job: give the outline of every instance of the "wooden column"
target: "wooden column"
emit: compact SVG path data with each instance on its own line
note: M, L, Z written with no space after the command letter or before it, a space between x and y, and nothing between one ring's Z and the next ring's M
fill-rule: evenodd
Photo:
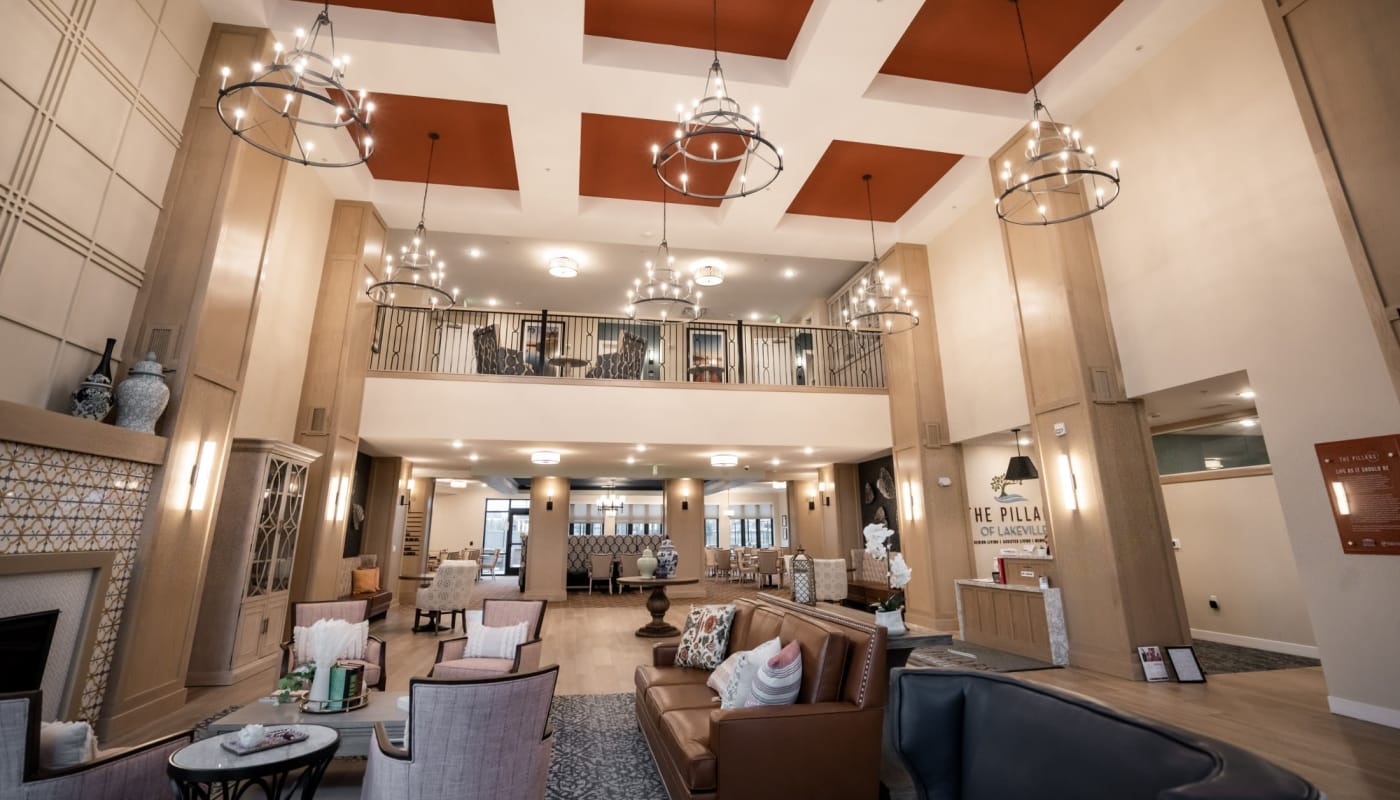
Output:
M834 554L830 557L848 557L850 550L864 546L862 533L858 466L854 464L832 464L819 469L819 481L822 485L818 493L818 505L823 517L824 540L828 551Z
M564 601L567 597L566 590L570 492L569 479L558 477L537 477L532 480L531 487L529 535L527 553L525 598Z
M809 509L809 503L817 502L817 481L802 481L788 480L787 485L787 500L794 551L799 547L803 548L808 556L815 558L836 558L839 554L829 553L826 546L823 515L819 504Z
M167 715L185 703L185 680L233 420L246 370L264 255L286 163L247 147L230 134L215 112L220 63L243 64L271 58L272 36L266 31L215 25L208 42L148 260L146 277L129 326L124 362L130 365L151 349L173 373L168 378L172 396L157 431L171 439L166 465L157 469L145 511L142 545L132 568L132 581L98 730L110 739Z
M402 572L402 543L407 514L407 489L412 463L397 457L372 458L366 509L365 533L361 548L364 553L372 553L378 556L382 587L394 592L401 601L404 590L399 587L398 577Z
M907 289L921 315L921 324L911 331L882 337L890 407L895 475L899 513L898 525L900 548L914 575L905 592L908 621L949 631L957 625L955 580L974 576L973 548L967 513L967 502L961 446L949 444L946 405L927 253L923 245L897 244L882 257L883 270ZM939 478L950 478L949 486L939 486Z
M311 466L292 587L293 601L334 599L338 564L343 556L346 513L358 446L358 431L374 321L374 305L364 293L364 281L382 261L386 226L370 203L337 200L333 213L313 325L299 408L296 442L324 454Z
M1143 645L1177 645L1189 642L1189 630L1147 423L1141 402L1126 399L1091 221L1087 218L1052 226L1001 225L1015 301L1028 398L1058 580L1063 592L1072 664L1128 678L1143 677L1134 648ZM993 185L999 187L1002 161L1021 158L1029 128L1012 139L990 162ZM1050 213L1085 207L1081 192L1067 190L1051 201Z
M704 563L704 508L703 481L689 478L665 480L663 492L664 512L664 530L678 552L678 577L703 577ZM705 593L704 586L697 585L672 587L668 592L671 597L680 598L703 597Z

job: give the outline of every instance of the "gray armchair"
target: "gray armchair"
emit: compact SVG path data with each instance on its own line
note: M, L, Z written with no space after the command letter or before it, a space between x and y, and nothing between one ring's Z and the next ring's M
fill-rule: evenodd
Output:
M482 624L491 627L502 627L528 622L526 640L518 646L513 658L466 658L465 653L468 637L461 637L440 642L435 663L430 672L430 677L460 680L490 677L502 674L528 672L538 669L542 655L541 624L547 607L546 600L515 600L486 598L482 605Z
M587 371L585 378L597 378L639 380L642 378L643 367L647 346L645 339L629 332L624 331L621 335L621 339L617 352L600 355L594 366Z
M419 678L410 680L410 711L404 748L391 743L383 723L376 723L361 795L366 800L385 800L409 797L419 800L461 800L465 798L490 798L494 800L541 800L545 795L553 740L548 721L559 668L555 665L538 671L465 681Z
M168 797L171 790L166 771L168 760L174 752L192 741L192 731L186 730L131 748L118 751L72 767L50 770L39 766L39 736L42 695L39 691L0 694L0 796L8 800L82 798L145 798Z
M473 344L476 357L478 374L535 375L533 367L523 359L520 352L500 346L496 326L492 324L478 329L473 334Z

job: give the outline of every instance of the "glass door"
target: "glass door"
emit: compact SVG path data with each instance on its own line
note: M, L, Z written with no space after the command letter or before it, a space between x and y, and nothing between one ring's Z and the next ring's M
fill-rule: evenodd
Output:
M505 568L505 575L516 575L520 572L521 562L522 536L529 534L529 508L519 509L513 507L510 511L509 522L508 555Z

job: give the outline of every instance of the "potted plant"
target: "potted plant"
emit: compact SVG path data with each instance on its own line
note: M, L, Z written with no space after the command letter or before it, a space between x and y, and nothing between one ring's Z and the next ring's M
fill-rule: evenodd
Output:
M903 619L904 589L912 578L912 573L901 553L889 549L887 541L894 533L885 526L877 523L867 526L864 530L867 554L874 560L886 562L889 586L893 591L883 602L872 605L877 624L886 627L890 635L897 636L907 632Z
M273 696L279 704L295 702L301 693L305 691L315 671L314 665L308 663L297 667L289 673L278 679L277 684L277 691Z

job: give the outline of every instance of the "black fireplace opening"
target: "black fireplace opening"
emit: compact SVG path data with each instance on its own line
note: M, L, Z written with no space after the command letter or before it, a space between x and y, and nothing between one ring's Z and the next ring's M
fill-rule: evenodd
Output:
M41 686L52 641L60 611L56 609L47 611L8 617L0 619L0 693L39 690Z

